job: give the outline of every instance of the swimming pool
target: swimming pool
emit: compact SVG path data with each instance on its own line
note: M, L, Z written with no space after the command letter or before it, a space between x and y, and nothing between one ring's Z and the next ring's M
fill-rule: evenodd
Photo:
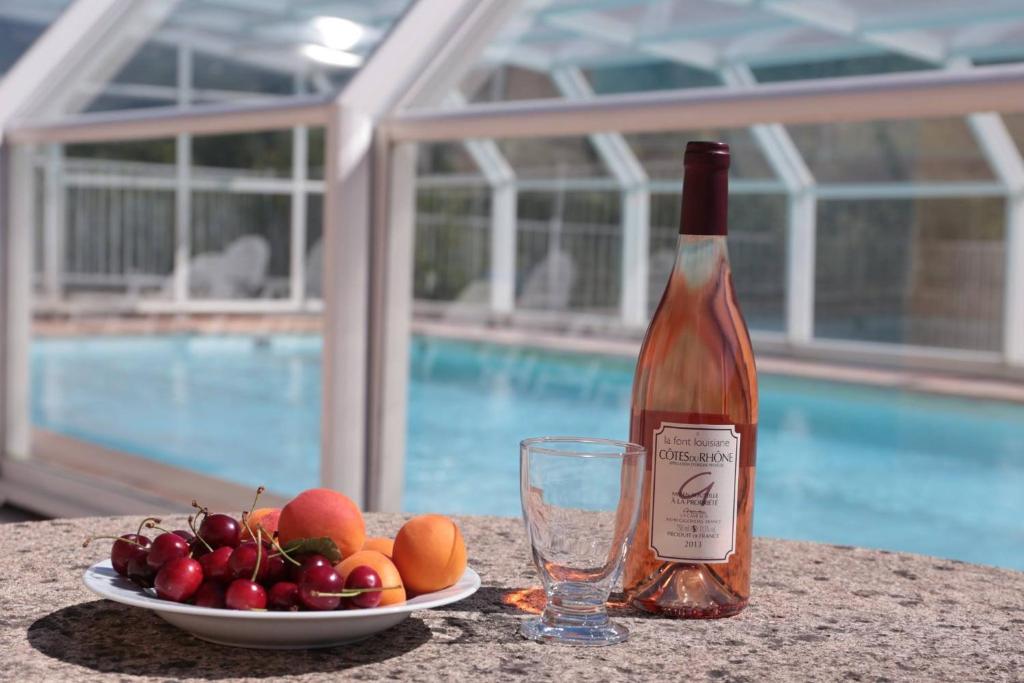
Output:
M921 395L906 392L762 375L755 527L756 534L910 551L1024 569L1024 406ZM270 481L285 494L317 483L319 453L320 341L317 337L277 336L271 338L167 336L35 340L32 350L32 417L37 426L157 460L255 486ZM523 437L546 434L576 434L625 438L633 364L626 360L416 337L412 345L407 458L404 508L410 511L519 515L517 442Z

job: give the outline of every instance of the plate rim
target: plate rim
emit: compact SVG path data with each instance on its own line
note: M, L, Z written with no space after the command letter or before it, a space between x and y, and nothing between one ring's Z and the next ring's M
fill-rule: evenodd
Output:
M324 620L359 619L400 614L439 607L463 600L475 594L482 585L481 576L468 565L456 584L442 590L417 596L400 604L354 610L299 611L250 611L203 607L163 600L143 593L121 593L129 589L115 586L117 593L108 589L109 576L102 574L97 570L107 569L117 578L128 581L114 572L111 561L107 559L94 563L84 571L82 579L87 589L98 596L123 604L159 612L168 612L199 617L230 619ZM468 585L449 595L431 598L445 591L451 590L468 578Z

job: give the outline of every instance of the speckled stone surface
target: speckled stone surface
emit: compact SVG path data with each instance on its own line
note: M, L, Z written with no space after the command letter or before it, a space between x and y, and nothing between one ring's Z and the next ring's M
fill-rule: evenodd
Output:
M828 681L965 681L1024 680L1024 574L931 558L806 543L760 539L756 541L752 605L738 617L721 621L689 622L660 619L621 609L614 613L633 633L628 643L607 648L585 649L536 644L519 638L518 625L528 615L502 602L508 591L537 585L518 519L467 517L459 520L467 540L471 564L482 574L484 587L471 599L442 609L420 612L390 631L355 646L307 652L259 652L207 644L173 628L149 612L97 599L80 582L84 568L107 555L106 542L83 550L81 540L90 532L119 533L134 527L133 518L66 520L0 525L0 680L181 680L290 679L301 680L505 680L522 678L534 681L671 680L750 681L773 680ZM373 534L392 533L400 526L400 516L370 515L367 522Z

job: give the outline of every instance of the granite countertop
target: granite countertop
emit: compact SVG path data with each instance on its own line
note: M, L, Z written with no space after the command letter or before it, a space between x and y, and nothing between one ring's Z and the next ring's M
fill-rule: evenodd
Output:
M631 630L631 639L623 645L589 650L523 641L517 629L526 612L505 603L509 592L538 585L519 520L504 518L460 517L472 565L483 576L483 587L473 598L441 609L420 612L393 629L358 645L317 651L263 652L212 645L192 638L148 612L98 599L83 587L80 575L88 565L107 556L107 542L82 549L81 542L88 533L121 533L133 527L138 518L75 519L0 525L0 648L0 680L196 679L203 680L254 679L454 680L511 679L589 681L627 679L859 681L1024 680L1024 573L918 556L791 541L756 539L751 606L734 619L697 622L653 618L628 610L613 611ZM367 519L371 532L392 534L400 525L402 516L371 514Z

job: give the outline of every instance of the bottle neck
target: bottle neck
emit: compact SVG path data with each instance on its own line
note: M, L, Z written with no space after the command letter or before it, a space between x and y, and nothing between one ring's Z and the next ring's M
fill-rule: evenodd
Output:
M728 167L718 167L708 164L688 164L685 169L679 234L686 235L727 236L728 212Z
M728 256L727 241L725 235L699 235L681 234L678 239L676 257L669 285L670 288L681 288L691 292L717 292L721 289L718 284L731 273Z

